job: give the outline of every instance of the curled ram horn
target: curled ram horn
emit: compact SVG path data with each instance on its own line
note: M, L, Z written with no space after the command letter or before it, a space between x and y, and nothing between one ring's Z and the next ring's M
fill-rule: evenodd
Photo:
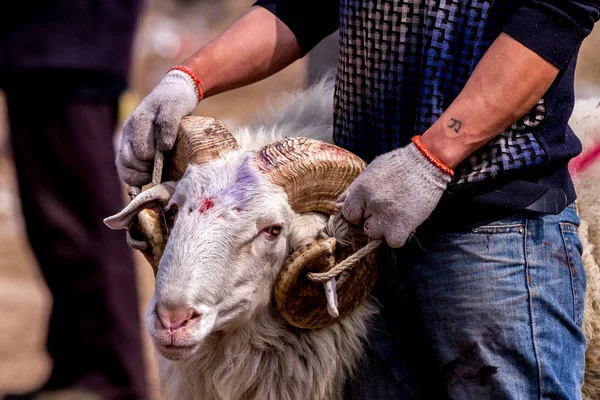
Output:
M226 153L240 148L237 142L223 122L213 118L196 116L184 117L180 124L176 143L172 151L165 158L162 174L162 180L171 181L164 184L152 187L136 195L125 209L116 215L105 219L105 224L113 229L119 229L128 228L128 243L131 247L140 251L152 267L156 276L159 263L168 239L168 231L164 223L159 205L165 205L175 189L175 182L181 179L189 164L202 164L221 157Z
M332 215L340 212L335 202L341 194L366 167L366 163L355 155L337 146L308 138L290 138L280 140L263 147L257 151L255 158L258 168L265 174L269 181L282 187L286 193L292 209L297 213L316 212ZM307 276L309 272L326 272L368 243L368 238L361 228L349 229L348 235L342 239L348 244L343 246L333 238L320 239L297 250L288 258L280 272L274 288L274 294L278 310L288 323L299 328L314 329L328 325L336 319L327 298L323 284L309 280ZM337 300L337 318L344 317L354 310L370 292L376 281L378 274L377 263L379 252L375 251L357 263L349 274L336 282Z
M221 157L228 152L240 149L239 145L225 124L221 121L214 118L191 116L183 118L179 128L178 137L171 156L165 166L167 175L166 180L171 180L176 181L180 180L188 166L191 163L200 165Z
M310 138L297 137L279 140L263 147L257 151L256 162L260 170L265 173L271 182L282 187L287 194L291 207L295 212L300 213L315 211L330 215L339 211L335 203L337 199L347 187L366 167L365 162L355 155L337 146Z

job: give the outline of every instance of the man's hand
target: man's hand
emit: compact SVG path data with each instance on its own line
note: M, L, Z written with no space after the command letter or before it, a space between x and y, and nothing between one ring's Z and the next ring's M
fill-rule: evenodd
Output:
M182 118L191 114L195 109L199 102L198 88L194 80L182 71L174 70L169 72L147 97L142 102L127 120L124 125L121 143L116 162L120 178L131 186L142 186L150 182L156 147L161 151L169 151L174 145L177 135L179 125Z
M180 64L202 81L202 99L230 90L257 82L281 70L300 58L301 50L293 32L271 12L260 6L254 6L217 37L203 46L195 53ZM117 166L121 179L131 186L142 186L151 181L151 174L155 152L155 143L160 151L169 151L174 144L181 119L194 111L198 104L198 90L195 81L184 72L173 71L168 73L159 84L142 102L125 123L121 145L117 158Z
M338 202L342 203L342 213L349 222L359 225L364 222L365 232L373 239L384 237L388 245L393 248L401 247L415 230L420 225L427 219L437 205L451 178L450 172L444 172L425 156L412 142L409 145L379 156L360 174L340 197Z

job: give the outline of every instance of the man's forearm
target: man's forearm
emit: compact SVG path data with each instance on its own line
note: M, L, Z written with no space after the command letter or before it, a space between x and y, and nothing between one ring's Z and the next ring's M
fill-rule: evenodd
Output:
M501 34L484 55L460 94L436 122L422 135L422 141L429 150L448 166L453 168L477 149L499 134L530 110L549 88L559 71L556 67L517 41L505 34Z
M200 49L181 64L190 68L203 84L204 98L256 82L273 74L288 66L300 57L301 51L293 32L273 14L261 7L254 7L235 22L225 31Z

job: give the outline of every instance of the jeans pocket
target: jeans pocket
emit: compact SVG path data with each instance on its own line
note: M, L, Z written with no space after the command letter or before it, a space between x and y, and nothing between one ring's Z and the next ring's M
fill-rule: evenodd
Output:
M562 221L559 225L563 242L571 279L571 284L573 300L573 319L577 325L581 326L583 317L584 306L586 285L586 275L582 258L583 247L578 234L578 226L572 223Z

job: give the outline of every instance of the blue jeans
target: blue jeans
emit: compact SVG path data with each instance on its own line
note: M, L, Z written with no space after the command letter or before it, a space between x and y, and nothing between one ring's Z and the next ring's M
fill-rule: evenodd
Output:
M381 303L382 311L372 330L367 355L354 380L348 385L346 398L359 400L439 399L581 399L586 342L582 329L586 277L581 257L582 247L577 232L579 219L573 203L559 215L540 214L526 211L466 232L450 233L413 240L401 249L391 252L390 267L383 270L374 293Z

